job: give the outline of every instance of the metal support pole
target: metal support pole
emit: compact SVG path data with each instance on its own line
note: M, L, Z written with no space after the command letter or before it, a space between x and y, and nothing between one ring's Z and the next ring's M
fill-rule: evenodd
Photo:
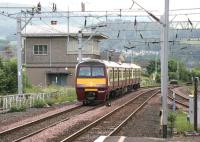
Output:
M179 61L177 61L177 80L179 80Z
M133 49L131 49L131 63L133 63Z
M17 63L18 75L17 73L18 77L18 95L22 95L23 91L21 90L23 90L22 77L22 50L21 35L21 18L19 15L17 18Z
M168 38L169 20L169 0L165 0L165 8L164 23L163 27L162 40L160 41L164 41L161 43L163 43L161 47L161 91L162 99L163 117L163 138L167 138L167 124L168 108L167 104L168 86Z
M157 74L157 72L158 68L157 70L158 66L157 68L158 64L157 66L158 62L158 60L157 62L158 58L157 60L159 53L157 54L156 52L155 63L155 76L154 80L156 80Z
M69 8L68 6L68 10L67 23L68 23L67 26L67 30L68 34L67 39L67 51L69 48L69 19L70 21L69 16Z
M198 77L195 77L194 88L194 130L197 131L198 127L197 128L198 124L197 117L198 116L197 111L197 104L198 102L197 101L198 97L197 99L198 87L198 79L199 81Z
M175 98L176 95L174 91L173 93L173 110L175 113L176 109L176 96Z
M78 56L79 64L82 60L82 31L79 31L78 34Z

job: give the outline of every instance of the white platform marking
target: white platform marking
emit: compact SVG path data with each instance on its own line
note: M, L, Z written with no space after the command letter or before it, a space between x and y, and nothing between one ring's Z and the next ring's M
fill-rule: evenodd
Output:
M119 142L124 142L124 141L126 137L125 136L121 136L118 141Z
M106 136L101 136L97 138L94 142L102 142L108 137Z

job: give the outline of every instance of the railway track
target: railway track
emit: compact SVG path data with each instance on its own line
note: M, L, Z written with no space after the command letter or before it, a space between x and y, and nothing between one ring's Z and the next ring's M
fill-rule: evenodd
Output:
M175 93L175 102L180 105L184 107L189 108L189 106L188 101L189 103L189 98L185 96ZM173 99L172 94L169 93L168 98L168 99L172 101ZM169 90L172 92L173 94L173 90Z
M91 110L95 109L100 106L85 106L79 105L79 106L63 111L52 115L47 117L30 122L27 123L10 129L0 132L0 142L12 141L13 142L21 141L22 140L38 133L44 130L60 123L67 120L76 115L84 113Z
M176 98L180 99L184 101L189 101L189 98L187 96L183 95L181 95L177 93L172 90L169 90L173 93L175 93L176 97ZM170 94L170 96L171 96L171 95Z
M159 92L161 91L157 88L158 89L149 89L149 90L139 94L132 99L110 112L93 122L83 128L75 133L61 140L61 142L70 142L75 141L79 142L86 141L93 141L98 137L101 135L111 135L118 131L126 122L127 121L134 115L154 96Z
M189 108L189 105L186 103L182 101L175 99L175 102L180 105L184 107ZM174 97L169 96L168 97L172 102L173 98Z

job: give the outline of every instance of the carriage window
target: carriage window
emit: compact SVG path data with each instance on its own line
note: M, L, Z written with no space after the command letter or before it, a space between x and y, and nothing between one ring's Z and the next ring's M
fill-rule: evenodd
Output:
M122 80L123 70L119 70L119 80Z
M118 81L118 69L117 69L115 70L114 71L114 81Z
M91 68L89 67L80 67L79 74L79 76L84 76L88 77L91 76Z
M113 69L110 69L109 72L109 78L110 82L113 82Z
M132 69L131 72L131 77L133 80L134 76L134 69Z
M95 77L103 77L104 75L104 68L102 67L93 67L92 70L92 76Z
M138 76L138 70L136 68L135 73L136 79Z
M124 70L123 73L123 80L127 79L126 78L126 70Z

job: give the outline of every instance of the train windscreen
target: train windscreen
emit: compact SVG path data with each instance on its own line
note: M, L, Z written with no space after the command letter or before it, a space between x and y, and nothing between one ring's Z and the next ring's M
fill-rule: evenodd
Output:
M104 71L104 67L90 67L86 66L88 67L80 67L78 75L80 77L104 77L105 75Z

